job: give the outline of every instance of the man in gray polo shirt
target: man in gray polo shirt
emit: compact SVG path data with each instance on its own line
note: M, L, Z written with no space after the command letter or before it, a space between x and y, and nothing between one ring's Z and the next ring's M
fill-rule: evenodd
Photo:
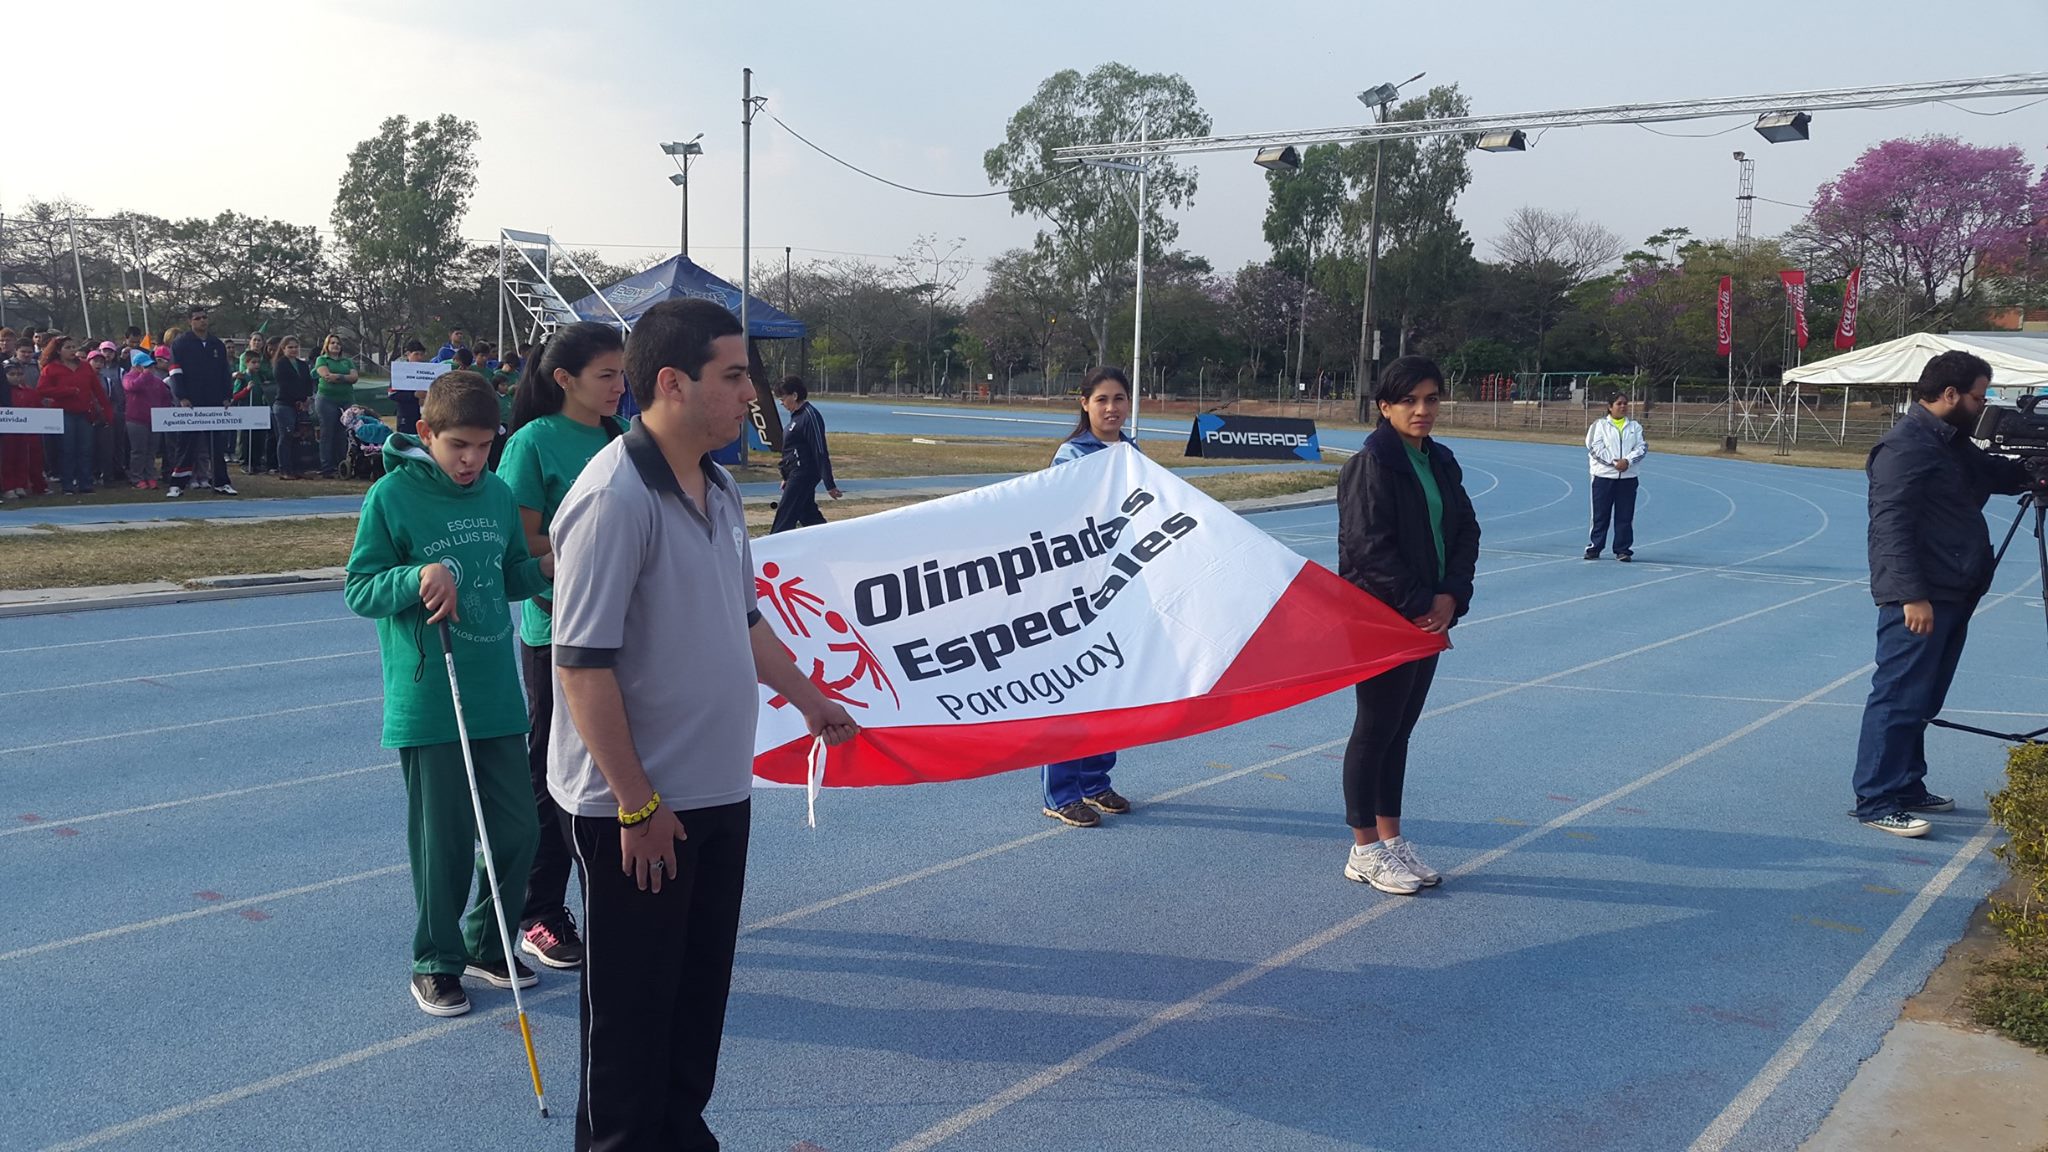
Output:
M747 852L758 681L797 705L814 734L835 745L857 735L852 719L802 675L755 607L754 574L742 504L734 481L708 454L737 438L754 392L741 328L733 315L708 300L660 303L639 318L626 349L626 369L641 414L631 429L593 457L556 513L551 533L557 563L553 621L557 724L550 738L548 781L583 876L586 957L582 972L582 1063L575 1146L581 1152L720 1147L701 1114L712 1093L738 929Z

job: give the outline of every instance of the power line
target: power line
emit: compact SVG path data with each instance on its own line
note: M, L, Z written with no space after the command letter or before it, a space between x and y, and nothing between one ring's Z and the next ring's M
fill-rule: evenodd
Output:
M1059 171L1044 179L1022 186L985 192L969 193L942 192L918 188L897 182L868 171L831 153L797 132L771 113L770 118L786 132L821 155L848 169L885 185L912 193L939 198L962 199L992 198L1041 187L1072 175L1082 169L1079 165Z
M1991 117L2003 116L2048 102L2048 97L2005 109L1987 112L1976 110L1954 102L1945 100L1939 102L1949 106L1976 116Z
M1685 133L1665 131L1651 127L1647 124L1641 123L1636 124L1639 128L1657 135L1676 138L1688 138L1701 139L1722 136L1749 126L1750 122L1747 118L1726 129L1707 133Z

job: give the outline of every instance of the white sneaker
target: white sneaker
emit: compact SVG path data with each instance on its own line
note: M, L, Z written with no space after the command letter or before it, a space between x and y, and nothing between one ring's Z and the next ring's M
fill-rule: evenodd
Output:
M1380 841L1382 845L1401 862L1404 867L1425 887L1441 884L1443 877L1420 860L1411 843L1401 836Z
M239 496L238 492L230 482L213 487L212 489L216 494L228 496Z
M166 498L171 499L175 499L181 497L183 493L183 489L178 485L174 483L166 489Z
M1379 843L1361 846L1354 845L1349 854L1344 874L1348 879L1367 884L1385 893L1400 895L1413 895L1420 891L1422 884L1395 855Z

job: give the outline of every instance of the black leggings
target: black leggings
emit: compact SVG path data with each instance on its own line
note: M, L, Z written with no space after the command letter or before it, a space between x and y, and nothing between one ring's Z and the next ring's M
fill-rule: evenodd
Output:
M540 834L527 883L527 895L520 928L564 911L571 863L570 846L561 822L561 814L547 787L548 748L552 724L554 674L550 647L533 648L519 642L531 728L527 738L529 767Z
M1411 735L1423 711L1440 657L1432 656L1390 670L1355 686L1357 705L1353 731L1344 757L1343 782L1348 826L1357 829L1374 828L1376 817L1399 818Z

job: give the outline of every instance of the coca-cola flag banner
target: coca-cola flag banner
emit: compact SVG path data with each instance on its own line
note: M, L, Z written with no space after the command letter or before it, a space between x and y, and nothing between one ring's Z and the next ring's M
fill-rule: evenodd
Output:
M1850 271L1845 285L1841 313L1834 343L1838 350L1847 351L1853 349L1856 341L1857 318L1860 301L1860 284L1861 270L1860 266Z
M753 546L759 609L811 680L864 726L859 738L825 753L822 786L849 787L964 779L1194 735L1299 704L1445 649L1443 637L1424 633L1376 599L1276 541L1128 445L1022 477L920 505L760 539ZM806 784L814 745L796 708L763 686L757 729L755 775L776 784Z
M1797 347L1802 350L1808 346L1809 331L1806 313L1806 300L1807 294L1806 275L1803 270L1783 270L1780 274L1787 296L1788 302L1794 314Z
M1717 356L1732 356L1732 276L1722 276L1719 281L1717 299L1716 333L1717 345Z

